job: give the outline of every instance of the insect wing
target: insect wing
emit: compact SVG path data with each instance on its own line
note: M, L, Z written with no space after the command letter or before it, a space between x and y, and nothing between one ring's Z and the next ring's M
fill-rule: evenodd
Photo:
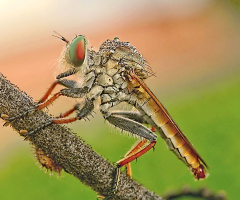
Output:
M158 118L158 119L168 121L168 123L170 123L172 129L176 130L182 140L187 144L202 163L207 167L207 165L200 155L197 152L193 146L186 137L174 121L171 117L168 112L165 108L160 102L157 98L145 83L140 79L138 77L132 70L130 73L130 75L134 81L135 80L138 83L142 90L143 90L150 96L152 101L154 101L154 105L155 107L157 106L159 110L159 114L160 112L162 116L161 118L163 119ZM164 130L161 131L165 132ZM160 128L162 129L161 126Z

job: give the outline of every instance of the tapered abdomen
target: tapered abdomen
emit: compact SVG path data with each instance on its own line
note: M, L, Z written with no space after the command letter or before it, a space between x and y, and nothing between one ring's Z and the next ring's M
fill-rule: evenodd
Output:
M180 129L170 116L166 109L163 106L147 86L139 79L135 76L133 76L133 84L139 83L138 88L136 92L138 101L136 106L140 112L145 114L148 122L155 128L166 142L170 150L172 150L177 156L179 158L189 167L194 175L198 179L204 179L206 176L206 172L204 167L206 164Z

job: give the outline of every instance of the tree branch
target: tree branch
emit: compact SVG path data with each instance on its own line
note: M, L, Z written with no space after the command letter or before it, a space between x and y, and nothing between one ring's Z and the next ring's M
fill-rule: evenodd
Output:
M226 197L224 191L222 191L215 193L206 188L203 188L195 190L191 189L187 187L184 187L182 190L174 192L170 192L169 194L165 195L164 199L166 200L181 199L184 197L190 197L199 199L212 200L226 200Z
M47 127L42 129L37 133L30 137L29 140L37 149L40 149L52 159L54 160L55 164L59 165L68 173L73 175L85 184L89 186L99 194L107 197L113 184L113 178L117 168L103 158L91 149L83 140L73 133L67 128L63 126L55 124L52 124ZM35 107L35 104L32 99L25 93L20 90L16 86L12 84L0 73L0 114L6 114L10 116L14 116L22 113L25 111ZM123 173L121 173L117 192L114 197L114 199L163 199L158 196L127 176ZM50 120L52 118L42 111L33 112L12 122L11 125L18 132L22 129L30 130L36 127L38 127Z

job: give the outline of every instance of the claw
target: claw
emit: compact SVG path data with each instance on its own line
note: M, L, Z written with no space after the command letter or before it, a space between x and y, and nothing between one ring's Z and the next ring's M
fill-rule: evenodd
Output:
M26 136L24 139L24 141L28 141L29 139L30 138Z
M1 114L0 116L2 119L6 119L10 117L9 116L5 114Z
M20 133L22 135L24 135L28 133L28 131L26 130L20 130L19 134Z
M6 122L2 125L5 127L6 127L11 123L7 122Z
M28 141L29 139L28 134L29 136L29 134L27 130L23 130L23 129L19 131L20 135L24 136L24 138L25 136L24 141Z
M153 153L155 150L155 146L151 147L153 148Z
M102 200L106 199L105 198L105 196L99 195L97 195L97 200L101 199Z
M23 129L19 131L20 135L24 136L24 138L25 136L24 141L28 141L29 139L29 135L32 133L27 131L28 130L23 130Z

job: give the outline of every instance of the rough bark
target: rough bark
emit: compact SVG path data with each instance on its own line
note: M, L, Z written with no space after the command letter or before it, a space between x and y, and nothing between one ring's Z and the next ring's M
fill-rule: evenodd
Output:
M40 149L52 159L54 160L55 164L60 165L66 172L71 174L80 180L80 181L89 186L99 194L107 197L112 187L114 174L117 168L91 149L83 140L64 126L53 124L42 129L36 134L30 137L28 141L35 146ZM18 89L18 87L12 84L0 73L0 114L6 114L10 116L14 116L35 107L35 104L32 99L25 93ZM113 199L163 199L158 196L127 176L123 173L121 173L118 189ZM12 122L10 125L18 132L22 129L30 130L43 124L52 118L43 111L36 111L38 112L33 112Z

